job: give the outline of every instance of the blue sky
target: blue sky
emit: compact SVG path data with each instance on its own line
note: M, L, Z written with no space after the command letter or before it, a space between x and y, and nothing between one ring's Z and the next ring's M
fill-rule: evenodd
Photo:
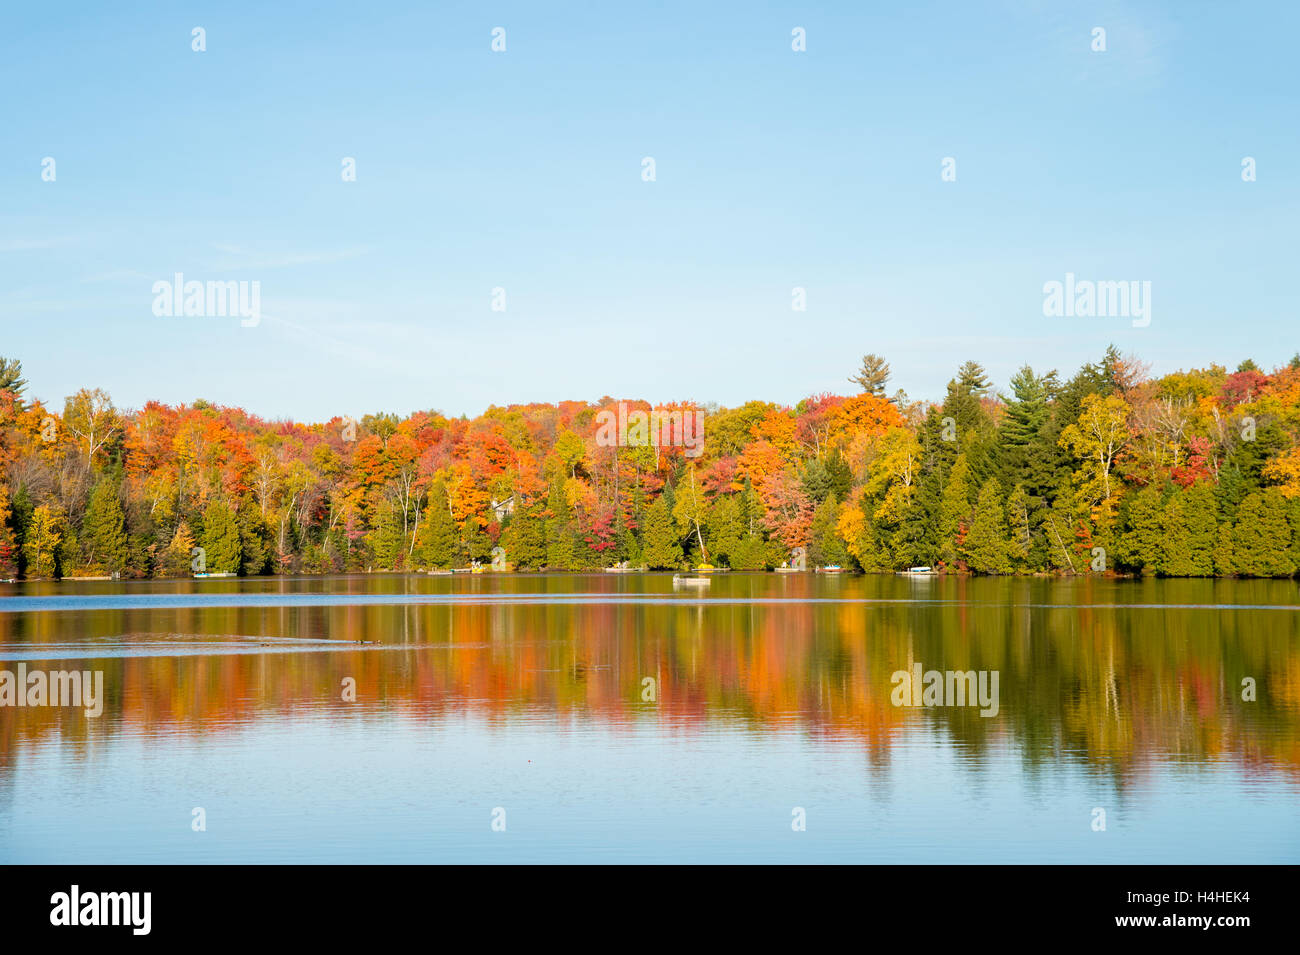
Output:
M1299 5L1093 2L499 4L375 2L7 5L0 15L0 81L7 92L0 142L0 354L22 359L33 393L53 403L82 386L106 387L121 407L204 398L271 417L323 420L335 414L429 409L476 414L490 404L615 396L738 403L754 397L791 403L813 392L852 390L845 380L865 351L883 353L912 397L936 398L963 359L981 360L1001 387L1020 363L1070 372L1114 342L1163 372L1212 362L1281 364L1299 348L1295 292L1300 126ZM1152 324L1139 329L1123 318L1044 318L1042 285L1069 272L1085 279L1151 281ZM231 317L155 317L151 285L179 271L189 280L260 281L262 323L249 329ZM790 310L794 286L807 288L807 312ZM342 157L356 157L357 181L341 181ZM956 159L957 182L941 182L942 158ZM1241 181L1244 156L1256 158L1258 181ZM792 28L806 29L807 52L791 51ZM205 28L207 52L191 50L191 28ZM506 312L491 311L493 287L506 289ZM495 26L506 28L506 52L490 50ZM56 159L56 181L41 181L42 158ZM1090 49L1095 26L1106 28L1106 52ZM641 180L645 156L656 159L656 182Z

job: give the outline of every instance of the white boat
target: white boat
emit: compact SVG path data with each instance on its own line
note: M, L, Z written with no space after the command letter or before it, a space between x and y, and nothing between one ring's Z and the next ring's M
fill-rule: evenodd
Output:
M679 575L673 575L673 587L706 587L712 584L710 577L691 577Z

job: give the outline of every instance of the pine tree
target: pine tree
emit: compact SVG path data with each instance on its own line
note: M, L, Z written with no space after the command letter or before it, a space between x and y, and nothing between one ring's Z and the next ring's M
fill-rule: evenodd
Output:
M978 397L982 396L989 391L990 383L984 368L980 363L969 359L958 369L957 386L962 393Z
M868 354L863 357L861 368L858 374L850 377L849 381L858 384L862 391L880 396L884 395L886 385L890 376L890 367L884 359L874 354Z
M816 509L810 528L811 538L808 555L808 560L812 566L825 566L829 565L842 566L847 562L848 556L847 551L836 530L840 510L835 496L832 492Z
M125 517L119 498L116 483L106 477L95 486L82 521L82 531L80 539L83 565L89 570L104 570L112 573L121 571L125 565L127 553L127 537L125 529Z
M1022 568L1029 565L1033 548L1033 536L1031 532L1030 498L1022 485L1017 484L1008 499L1006 514L1009 532L1010 532L1008 554L1016 568Z
M10 359L0 356L0 390L11 392L14 396L15 408L20 411L25 407L21 397L28 381L22 377L21 361L17 359Z
M834 495L840 501L846 500L853 484L853 476L851 467L837 448L833 450L826 457L824 463L827 480L828 493Z
M745 534L731 559L732 570L743 571L761 570L774 565L780 561L773 562L767 543L759 533Z
M1031 455L1050 416L1048 379L1037 376L1029 366L1024 366L1011 378L1012 397L1005 399L1006 411L998 432L999 448L1003 481L1009 486L1027 483L1035 492L1040 491L1044 480L1049 476L1039 461L1031 460Z
M431 487L422 525L419 532L418 548L421 562L429 568L448 569L454 566L458 542L458 535L454 520L450 512L448 491L444 480L436 479ZM521 516L522 509L517 509L510 520L512 527ZM517 564L521 562L522 554L511 554ZM509 553L517 550L506 544Z
M546 563L552 569L574 570L579 569L580 562L576 551L573 515L566 496L563 477L557 474L552 483L548 503L549 518L546 523Z
M492 549L494 545L491 538L480 524L474 515L470 515L466 520L462 531L464 551L465 555L470 562L484 563L490 561Z
M1007 408L998 433L1004 446L1023 447L1029 444L1037 435L1050 416L1047 385L1045 379L1038 377L1030 366L1025 365L1010 380L1013 397L1004 400Z
M970 527L961 545L960 552L969 568L979 573L992 574L1003 574L1012 572L1010 556L1011 542L1008 536L1005 513L1001 501L1001 490L996 479L990 478L981 487Z
M376 507L373 519L373 527L367 539L374 559L374 569L385 571L397 569L403 552L404 536L398 506L386 497Z
M1238 507L1248 492L1247 484L1239 469L1228 459L1221 469L1215 488L1217 518L1220 523L1235 524Z
M242 557L240 531L235 513L223 499L214 499L203 512L203 531L201 536L206 573L234 573L239 571Z
M1161 518L1161 554L1158 570L1162 575L1178 577L1197 576L1211 576L1214 572L1214 553L1216 542L1217 523L1215 519L1213 492L1209 482L1201 481L1186 490L1176 489L1166 502Z
M1149 485L1131 497L1128 503L1124 532L1120 536L1117 556L1120 566L1130 570L1146 573L1154 573L1161 563L1162 550L1164 507L1161 490L1154 485Z
M971 509L970 494L970 471L965 453L959 454L953 467L941 500L939 514L939 554L944 563L951 565L956 563L961 552L961 538L968 524Z
M1234 525L1226 521L1219 524L1216 544L1213 556L1214 571L1217 576L1234 576L1237 572L1234 541Z
M733 566L732 558L740 546L744 529L740 517L738 501L731 495L718 495L708 513L707 525L714 560L726 566Z
M1291 543L1289 555L1293 564L1300 568L1300 496L1287 500L1287 511L1288 523L1291 533Z
M242 557L241 566L242 574L251 576L263 574L266 570L270 555L272 535L269 526L251 497L246 497L237 511L237 518L240 530L240 541Z
M889 558L881 569L894 569L933 564L937 561L935 527L935 522L932 518L932 509L928 506L924 484L919 490L914 492L904 508L897 526L889 540Z
M535 503L522 506L517 506L503 533L503 545L507 551L508 559L514 563L516 567L534 570L542 569L546 562L546 547L544 521L540 506Z
M997 433L981 399L988 390L989 382L981 366L974 362L966 362L959 371L958 378L949 382L940 420L939 436L943 445L961 450L967 461L971 495L989 476L993 476L992 456L997 444ZM956 430L955 440L945 440L954 425Z
M738 511L743 530L743 534L747 536L761 533L764 510L754 489L750 478L746 477L742 490L737 497Z
M824 462L816 457L808 459L804 464L800 476L800 484L806 496L816 504L820 504L830 492L830 477Z
M1295 573L1296 567L1290 556L1291 535L1285 500L1277 490L1271 488L1266 491L1250 493L1241 503L1234 533L1234 553L1237 572L1243 575L1257 577L1287 577Z
M643 532L644 560L649 569L664 569L680 567L683 559L682 549L678 540L667 493L661 494L646 512Z

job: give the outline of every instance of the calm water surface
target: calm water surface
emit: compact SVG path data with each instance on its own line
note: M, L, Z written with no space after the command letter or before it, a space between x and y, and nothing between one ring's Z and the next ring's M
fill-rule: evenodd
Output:
M1300 590L1294 581L1073 581L720 574L706 591L675 591L669 574L434 577L383 576L116 583L0 584L0 670L103 670L107 701L98 719L72 708L0 708L0 862L707 861L929 862L1300 862ZM895 708L891 675L918 662L926 669L998 671L999 713L984 719L971 707ZM206 810L207 831L190 829L194 806ZM793 808L805 810L807 831L792 831ZM505 809L506 832L491 830L494 808ZM1256 680L1256 701L1241 700L1245 677ZM342 699L346 679L355 680L356 703ZM1106 831L1092 830L1097 808L1106 810Z

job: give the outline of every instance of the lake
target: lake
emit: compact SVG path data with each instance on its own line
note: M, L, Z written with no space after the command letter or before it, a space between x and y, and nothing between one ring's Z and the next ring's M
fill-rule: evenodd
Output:
M671 574L388 576L0 584L0 670L103 672L100 715L78 706L0 706L0 862L922 862L1243 863L1300 861L1300 596L1295 581L927 578L725 573L702 589L675 589ZM962 695L964 687L996 693L996 708Z

